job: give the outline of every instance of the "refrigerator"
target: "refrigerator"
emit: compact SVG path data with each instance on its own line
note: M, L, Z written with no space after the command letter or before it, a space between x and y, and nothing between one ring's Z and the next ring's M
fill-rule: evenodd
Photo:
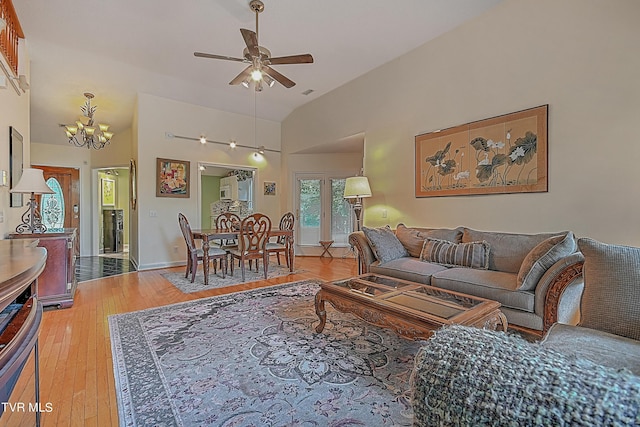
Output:
M123 251L123 231L124 227L123 223L124 219L124 213L122 209L103 209L103 253L119 253Z

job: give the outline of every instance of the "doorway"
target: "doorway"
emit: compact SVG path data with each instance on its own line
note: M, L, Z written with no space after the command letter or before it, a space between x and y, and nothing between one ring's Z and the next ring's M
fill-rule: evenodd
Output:
M295 175L296 185L296 193L295 198L297 217L297 223L296 254L318 256L323 251L319 241L333 240L332 247L341 252L343 256L349 246L348 237L353 230L353 223L349 204L343 197L345 182L348 174L333 174L329 173L313 174L299 173Z
M98 185L98 213L96 222L98 229L98 256L110 258L129 259L129 172L129 168L121 167L97 169Z
M76 256L79 256L80 250L80 235L81 231L80 226L80 187L79 168L74 168L34 165L33 168L42 169L45 181L54 192L53 194L49 194L41 195L37 201L41 209L42 221L49 231L65 228L75 228L77 241L76 250Z
M214 227L215 218L223 212L233 212L243 218L255 212L255 169L246 167L208 163L199 162L200 188L200 220L201 228Z

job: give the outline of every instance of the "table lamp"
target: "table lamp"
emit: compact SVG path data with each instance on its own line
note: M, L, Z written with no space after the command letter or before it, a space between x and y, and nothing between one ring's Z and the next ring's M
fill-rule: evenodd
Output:
M372 195L367 177L363 176L348 177L345 182L344 197L347 201L353 205L354 212L356 217L357 231L360 231L361 227L362 198L371 197Z
M42 170L33 168L24 168L20 179L16 186L9 191L12 193L17 193L30 194L30 200L28 204L29 208L22 216L22 223L16 227L16 233L44 233L47 227L42 223L35 196L37 194L51 194L55 192L46 184Z

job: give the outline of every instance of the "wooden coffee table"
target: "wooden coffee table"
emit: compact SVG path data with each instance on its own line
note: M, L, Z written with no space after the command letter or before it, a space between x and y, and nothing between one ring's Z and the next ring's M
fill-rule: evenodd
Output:
M325 302L329 302L338 311L354 314L370 324L390 329L403 337L416 340L429 338L433 332L444 325L457 324L506 331L508 324L505 316L500 310L499 302L395 278L374 274L365 274L349 279L321 284L321 288L315 296L315 309L321 323L315 328L319 334L323 331L326 321Z

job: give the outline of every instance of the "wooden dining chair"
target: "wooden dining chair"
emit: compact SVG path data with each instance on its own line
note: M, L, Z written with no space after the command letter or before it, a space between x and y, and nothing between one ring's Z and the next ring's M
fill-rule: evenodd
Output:
M277 258L278 265L281 265L280 258L280 252L285 253L285 258L287 263L287 267L289 267L289 258L286 252L288 251L287 242L287 236L278 236L275 242L269 241L266 246L267 253L270 255L275 253ZM292 231L294 227L295 219L293 212L287 212L281 217L279 225L279 229L282 230Z
M243 283L245 280L245 261L249 261L256 260L256 271L259 271L259 260L263 259L264 278L267 279L268 269L268 255L266 251L266 245L271 227L271 221L269 217L263 214L258 213L254 213L241 221L238 237L238 247L229 251L231 258L231 274L233 277L234 269L234 260L236 259L240 261Z
M215 228L223 230L231 231L238 228L240 224L241 220L237 214L229 212L224 212L217 216L215 220ZM238 245L236 239L222 239L218 244L221 248L227 250L237 248Z
M187 263L185 277L186 279L191 272L191 282L194 282L197 269L198 261L203 261L204 257L204 253L203 249L196 246L192 231L188 221L185 215L179 212L178 216L180 228L184 237L187 248ZM215 247L210 247L208 252L209 260L214 260L214 273L217 272L215 261L219 259L221 263L222 276L225 277L227 265L227 251L214 246Z

